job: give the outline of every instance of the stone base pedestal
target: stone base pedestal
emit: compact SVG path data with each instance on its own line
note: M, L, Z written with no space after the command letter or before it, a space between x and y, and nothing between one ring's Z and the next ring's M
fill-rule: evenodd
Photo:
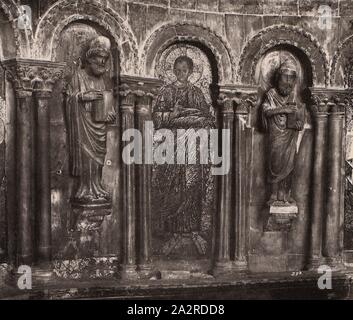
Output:
M158 269L157 271L152 264L139 264L137 270L140 279L146 279L144 280L151 279L160 279L161 277L161 273Z
M308 263L307 269L311 271L317 271L318 267L321 265L327 264L326 263L325 258L321 256L311 256Z
M104 219L104 217L111 214L112 206L111 202L84 203L76 202L72 202L72 213L70 221L71 228L72 230L87 231L91 231L99 229Z
M76 251L76 257L81 258L97 256L99 246L100 228L105 216L110 215L112 211L112 204L109 202L91 203L83 204L85 203L72 202L72 210L70 220L70 227L72 242L75 242Z
M217 278L218 277L223 277L231 274L234 273L235 270L234 261L229 261L225 262L216 262L214 267L212 271L212 275Z
M248 265L247 261L243 261L237 260L233 262L233 270L238 273L244 274L248 272Z
M47 284L48 283L56 278L55 274L53 271L53 267L49 265L45 266L41 266L33 267L32 269L32 273L33 285Z
M140 278L140 276L136 269L138 268L134 265L122 265L120 271L120 278L123 280L139 280Z
M340 271L345 269L346 268L343 261L342 257L325 257L322 264L324 264L330 267L331 267L332 271Z
M287 231L291 228L292 220L298 216L298 207L294 204L287 204L280 202L275 202L270 205L269 218L265 230L268 231Z

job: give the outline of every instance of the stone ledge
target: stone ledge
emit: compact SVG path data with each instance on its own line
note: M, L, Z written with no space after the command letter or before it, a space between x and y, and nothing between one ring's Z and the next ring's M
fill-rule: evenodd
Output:
M35 289L26 292L7 286L0 290L0 299L114 299L118 300L125 299L147 298L159 299L163 298L176 299L292 299L352 299L349 288L350 284L349 279L351 272L339 273L333 273L333 290L320 290L317 286L318 274L313 272L303 272L295 276L290 273L270 273L252 274L220 280L195 280L183 281L163 280L137 281L133 282L125 281L60 281Z

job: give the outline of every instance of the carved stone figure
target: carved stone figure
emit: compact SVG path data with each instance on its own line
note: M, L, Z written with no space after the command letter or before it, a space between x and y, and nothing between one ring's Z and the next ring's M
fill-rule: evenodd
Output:
M68 124L70 163L71 174L78 178L78 185L72 200L77 203L92 204L96 204L110 202L110 195L104 188L101 182L102 176L102 170L104 163L106 151L106 137L107 123L115 121L115 115L112 94L112 87L110 79L106 78L108 62L110 55L110 42L108 38L102 36L98 36L89 41L87 47L82 50L81 64L74 73L67 91L66 111Z
M268 181L271 185L271 193L269 205L284 205L296 204L291 194L292 175L295 164L298 133L303 129L304 123L300 111L302 107L296 98L295 91L295 87L297 79L297 74L295 65L287 61L276 70L275 77L274 86L266 92L262 106L262 115L263 125L268 133L269 156L268 163Z
M206 251L206 242L201 233L201 221L202 207L205 195L208 165L190 164L170 164L158 165L155 170L154 204L153 209L159 221L160 233L169 235L161 251L166 255L204 255ZM192 84L189 80L194 68L193 60L187 56L180 56L175 59L173 70L176 80L162 88L157 99L153 114L153 118L156 128L162 128L171 129L176 135L177 129L208 128L214 126L214 120L204 96L200 88Z

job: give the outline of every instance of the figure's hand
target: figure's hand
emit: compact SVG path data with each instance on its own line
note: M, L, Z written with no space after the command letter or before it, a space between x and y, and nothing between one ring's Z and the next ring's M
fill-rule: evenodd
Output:
M286 107L286 108L281 109L281 113L290 114L295 113L296 111L295 109L290 107Z
M101 100L103 99L103 93L100 91L91 90L86 92L85 92L80 95L81 96L81 100L86 102L90 101Z
M303 130L304 125L303 121L299 120L297 120L296 123L296 129L299 131Z
M177 101L174 107L172 113L171 111L170 118L172 119L177 118L183 110L184 109L179 103L179 101Z
M116 119L116 112L112 111L108 113L106 120L106 122L111 123L113 123Z

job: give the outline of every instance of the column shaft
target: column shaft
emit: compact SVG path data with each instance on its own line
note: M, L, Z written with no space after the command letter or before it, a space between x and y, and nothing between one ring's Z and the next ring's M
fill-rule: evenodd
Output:
M123 200L123 245L122 260L124 267L123 277L135 277L136 269L136 200L135 177L135 164L126 164L123 159L122 165L123 171L123 191L124 195ZM122 99L121 107L122 125L122 134L125 130L134 128L134 120L135 96L130 93ZM122 141L122 147L124 148L129 142Z
M136 108L137 116L137 127L141 133L143 141L142 146L143 163L138 166L139 192L139 208L138 212L139 222L139 269L145 269L149 267L151 256L151 237L152 239L151 230L151 191L152 167L145 157L145 152L146 148L152 148L153 140L148 138L152 137L153 132L147 132L150 128L146 127L146 121L151 121L151 98L145 95L137 98L137 104ZM149 135L147 138L145 134Z
M342 163L342 140L343 136L344 114L343 109L341 104L330 104L329 125L329 130L328 153L327 157L328 169L327 200L326 212L325 239L324 253L327 259L327 263L335 265L339 254L339 229L340 205L342 177L341 171Z
M325 158L326 154L327 134L327 108L325 103L321 102L314 111L315 119L316 120L315 127L314 157L313 176L313 186L311 230L311 251L309 264L311 268L315 269L320 265L322 257L322 243L323 221L325 209L324 202L325 194L325 184L324 180L326 167L326 163Z
M43 263L51 261L51 206L50 183L50 110L48 106L48 100L51 92L41 91L35 93L37 104L37 117L36 140L36 159L37 167L36 171L37 193L37 218L36 222L37 246L37 255L38 262Z
M16 92L17 96L16 151L17 192L17 212L18 222L17 231L18 235L17 242L17 260L18 264L26 264L31 265L33 260L33 251L32 218L32 189L31 185L33 177L32 166L32 111L31 107L32 91L19 90Z
M232 202L231 204L232 196L232 177L231 172L232 170L230 162L230 171L226 174L220 176L219 204L215 222L216 226L215 248L214 257L214 273L217 274L225 273L231 269L232 265L230 259L230 232L231 222ZM224 150L222 146L222 153L228 152L231 158L233 153L232 150L233 123L234 119L233 101L227 100L222 104L221 115L221 129L228 129L230 132L230 150Z
M235 188L234 192L235 200L235 256L235 264L238 270L243 270L247 268L246 236L247 232L246 209L245 197L246 193L246 131L245 133L247 110L240 105L236 109L234 130L235 142L234 158L235 164L234 168L235 182Z

